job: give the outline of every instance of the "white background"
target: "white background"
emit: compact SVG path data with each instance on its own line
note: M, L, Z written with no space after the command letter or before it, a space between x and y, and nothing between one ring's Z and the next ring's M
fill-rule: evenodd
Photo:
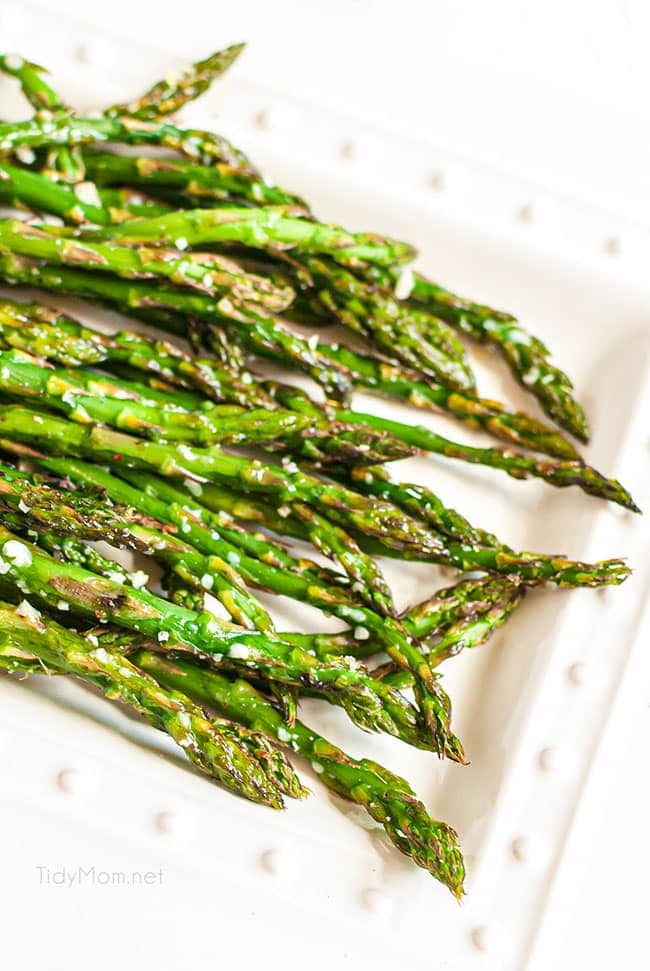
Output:
M645 0L336 0L318 3L293 0L184 1L112 0L91 14L87 0L59 0L46 6L92 18L97 22L96 56L101 57L101 23L119 23L122 31L147 36L176 54L180 62L236 40L247 39L246 73L284 87L312 91L315 101L327 100L407 126L413 125L432 138L474 147L481 155L506 160L646 223L650 223L650 144L648 126L650 4ZM650 686L640 677L632 702L630 735L611 748L611 793L596 834L579 844L575 857L575 892L568 941L557 941L556 968L597 970L620 966L635 971L650 967L650 956L645 929L650 888L650 845L647 838L650 794L646 781L650 735Z

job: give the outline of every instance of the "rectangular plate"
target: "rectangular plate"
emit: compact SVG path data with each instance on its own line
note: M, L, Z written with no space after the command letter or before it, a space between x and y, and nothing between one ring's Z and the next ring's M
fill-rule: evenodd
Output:
M310 965L350 957L351 966L388 969L401 954L468 967L482 954L482 966L517 967L530 952L584 783L631 655L648 585L648 529L643 520L570 489L562 492L539 482L514 482L504 474L429 456L401 463L397 475L432 487L448 503L516 547L596 559L629 555L636 576L619 590L534 592L485 650L460 656L444 668L445 685L454 699L455 726L471 759L469 767L441 763L385 737L362 736L335 709L305 705L308 720L354 755L378 759L409 779L433 813L459 828L468 866L468 897L461 908L427 875L399 857L376 829L369 833L357 824L360 813L326 793L310 769L305 772L315 797L274 815L207 785L163 738L72 683L0 682L0 737L8 744L3 775L15 841L5 849L4 869L15 877L17 900L39 900L39 926L54 926L64 902L37 879L36 866L164 869L165 883L153 905L172 920L180 893L188 914L179 914L186 930L214 921L214 949L185 937L182 948L155 933L146 944L149 962L212 954L286 968L286 915L291 914L291 947L310 948ZM270 179L293 188L309 198L319 216L355 229L377 229L416 242L424 271L462 293L517 313L528 328L545 339L574 379L595 434L586 456L599 468L624 480L638 502L648 506L648 244L650 233L598 208L454 149L355 118L333 106L313 106L295 95L240 77L239 70L184 117L196 125L217 125L260 161ZM148 78L164 73L175 60L121 38L102 35L101 49L82 23L63 34L53 16L41 12L41 29L28 37L17 28L13 46L35 59L51 63L54 49L66 98L83 108L128 96ZM385 562L400 608L424 599L453 575L433 566ZM481 391L535 413L535 402L517 387L505 367L483 348L473 353ZM406 422L417 422L464 441L486 441L445 418L359 395L356 404ZM322 616L294 602L270 600L281 627L325 628ZM119 911L119 900L94 883L76 898L98 904L108 921ZM90 926L74 929L77 944L87 943L97 967L109 966L111 949L98 954ZM114 326L116 316L65 300L85 320ZM16 114L9 81L0 86L0 114ZM250 935L249 914L259 915L259 935Z

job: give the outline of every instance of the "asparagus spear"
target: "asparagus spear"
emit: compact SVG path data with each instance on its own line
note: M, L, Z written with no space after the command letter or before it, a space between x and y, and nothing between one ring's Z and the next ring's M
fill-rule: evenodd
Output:
M42 109L59 110L62 106L59 96L44 79L42 75L47 74L46 69L32 62L26 60L17 54L0 55L0 71L14 77L19 81L22 90L30 103L37 111Z
M240 43L232 45L190 65L178 73L172 72L159 81L136 99L127 103L111 105L104 113L110 117L119 117L125 115L143 120L155 120L169 114L174 114L187 103L196 99L229 69L245 48L245 44Z
M280 502L304 502L327 511L327 517L354 530L384 539L389 546L407 549L418 542L428 545L431 536L392 504L369 499L333 482L325 482L291 467L264 465L259 461L227 453L216 447L192 448L142 440L99 425L79 425L55 416L12 405L1 405L0 410L0 431L5 439L14 439L38 447L43 446L51 453L88 457L117 466L157 470L166 476L207 478L236 484L246 490L264 492L276 496Z
M248 348L266 354L279 355L307 373L333 397L339 398L347 395L351 388L346 370L331 365L316 352L309 343L288 330L279 318L269 314L256 304L236 304L225 296L218 300L202 293L144 281L130 281L66 267L42 265L13 253L9 254L0 252L0 277L12 284L24 284L98 300L123 309L154 308L170 308L181 311L191 318L224 319L241 337Z
M145 391L147 397L143 400L134 386L124 381L114 380L99 373L44 368L20 352L0 352L0 393L32 400L62 412L79 423L100 422L161 442L174 441L195 443L250 444L287 438L292 440L304 434L325 436L331 431L325 422L319 427L307 416L284 410L267 411L260 409L245 411L234 406L215 406L209 411L198 413L164 406L165 395Z
M464 579L449 587L439 590L429 599L403 613L400 619L408 634L419 642L420 648L427 656L430 666L434 667L445 657L471 646L477 646L485 641L493 631L504 622L522 597L525 587L515 578L496 578L492 576L484 576L474 579ZM306 649L313 649L318 657L349 653L361 658L377 653L376 644L356 641L352 630L336 634L300 634L283 632L281 636ZM406 671L404 684L410 684L410 674ZM444 641L444 645L438 658L438 645ZM390 671L398 670L394 663L390 661Z
M521 412L512 412L499 402L477 397L469 392L447 387L435 382L419 373L369 354L363 354L338 344L319 343L315 346L320 356L334 365L344 368L356 386L406 401L416 407L447 412L472 427L483 429L511 444L515 444L559 458L579 460L580 456L575 447L552 427ZM254 353L286 365L281 353L268 346L254 348ZM211 326L207 336L223 335L220 324ZM136 309L139 316L149 319Z
M459 898L463 892L464 867L455 832L449 825L430 818L405 781L374 762L354 759L299 721L288 725L274 706L247 681L230 679L186 662L177 656L171 659L145 648L135 650L133 660L141 671L151 671L168 690L190 692L202 704L228 713L239 722L249 725L288 746L312 765L323 783L336 794L359 805L382 826L394 845L444 884ZM5 655L0 647L0 670L33 674L44 674L41 663L23 655ZM111 644L110 633L99 638L101 644Z
M409 425L366 413L338 410L335 415L342 421L362 423L379 431L383 431L416 448L474 464L479 464L500 470L515 479L539 478L557 487L577 486L588 494L611 501L635 512L641 512L630 495L617 480L607 478L581 460L567 459L538 459L510 449L494 448L479 448L452 441L420 425Z
M103 207L85 201L71 188L63 184L55 182L41 174L7 164L3 162L0 165L0 199L9 205L26 207L34 211L45 212L61 217L64 221L77 224L87 222L103 225L110 222L110 215Z
M433 667L465 650L481 646L498 627L502 626L521 601L525 592L525 588L512 586L509 595L504 595L503 599L490 606L484 613L475 614L468 618L461 618L447 628L430 646L429 663Z
M100 686L109 698L118 699L133 708L155 727L168 733L183 749L193 763L231 790L252 800L278 809L283 807L282 793L297 797L307 795L289 764L274 750L259 731L251 731L226 719L208 718L201 708L180 691L163 686L121 654L101 646L93 647L92 642L61 626L24 601L19 608L0 603L0 651L3 658L9 660L18 653L18 659L25 653L35 656L47 667L63 671Z
M180 237L189 247L209 243L237 243L254 249L295 250L301 253L326 253L336 261L353 264L370 262L386 266L413 258L413 249L409 244L370 233L350 233L342 228L295 216L281 207L248 208L232 206L223 206L216 209L197 209L171 213L150 219L141 219L107 228L99 235L94 231L84 233L84 238L115 239L132 243L174 245ZM0 148L3 128L0 124Z
M475 381L466 360L464 349L447 325L426 313L406 309L389 294L374 290L350 271L336 265L333 261L306 255L301 261L308 271L317 299L344 325L370 339L392 357L396 357L408 366L432 376L445 386L473 391Z
M69 508L62 496L47 488L41 493L28 487L24 478L18 486L0 482L0 502L11 503L11 508L29 508L27 515L34 517L37 526L51 528L84 535L86 539L105 539L116 545L146 553L167 564L193 587L198 586L201 593L209 580L224 599L224 606L232 614L234 608L253 624L237 619L246 626L268 629L272 626L265 612L255 601L250 602L245 590L232 587L237 578L222 559L212 556L207 560L196 553L184 543L163 534L161 524L153 520L127 529L129 514L126 509L118 513L110 508L103 512L93 500L87 500L79 515ZM394 611L390 593L381 574L370 557L362 553L356 543L343 531L305 507L298 513L312 527L317 548L338 560L354 582L354 591L382 614L391 615ZM54 516L60 506L64 518L61 524ZM39 509L46 513L43 520ZM11 474L5 467L5 475Z
M482 429L511 444L515 444L559 458L578 459L579 454L573 445L552 427L522 412L511 412L500 402L478 397L468 392L448 388L429 379L425 381L419 373L368 354L362 354L343 345L318 343L320 354L349 369L356 385L386 396L402 400L420 409L447 412L471 427Z
M49 116L46 111L41 111L34 118L19 122L0 122L0 153L11 153L23 146L31 148L69 146L95 143L116 142L128 145L159 145L179 152L187 157L209 164L221 163L247 169L247 159L223 137L215 133L181 128L166 120L154 121L136 119L129 116L89 118L55 112Z
M44 69L15 54L0 56L0 70L16 77L26 98L35 110L38 117L48 120L53 113L62 118L71 115L71 109L63 102L58 93L43 79ZM56 181L82 182L85 175L84 163L78 148L62 145L48 152L46 167L48 175Z
M330 409L330 413L340 421L360 424L384 433L415 448L463 461L499 469L514 478L523 479L530 477L540 478L558 487L577 485L589 494L612 501L634 511L640 511L627 491L617 480L609 479L579 459L540 460L509 449L489 448L479 448L452 441L420 425L411 425L363 412L340 409ZM275 398L288 407L307 414L317 415L323 412L307 395L289 387L277 386L272 392Z
M471 427L480 428L511 444L515 444L559 458L580 460L579 454L573 445L553 428L522 412L512 412L499 402L475 396L469 392L446 387L429 379L425 381L420 373L396 365L373 355L363 354L338 344L327 344L319 342L315 347L322 359L344 369L356 386L406 401L416 407L449 413ZM269 345L252 347L249 343L251 352L285 364L289 364L279 351ZM219 334L222 325L211 325L208 336ZM135 312L145 320L151 319L135 307ZM154 323L160 322L159 318L151 318Z
M423 656L398 622L357 603L344 589L298 573L292 573L246 555L241 549L223 540L221 534L226 531L219 517L210 515L208 510L188 501L188 497L164 481L152 476L137 475L134 479L127 469L122 471L136 486L131 488L100 469L75 460L55 460L40 458L39 466L78 483L103 488L113 501L129 505L161 521L177 526L186 540L206 555L215 554L234 564L245 581L309 603L353 625L358 639L373 637L397 663L411 670L418 679L418 699L436 741L444 737L448 756L463 761L461 744L449 732L450 702L441 687L430 673ZM230 536L237 541L238 534L230 530Z
M441 287L419 274L415 274L411 298L428 307L436 314L480 342L492 344L500 352L519 381L534 394L547 414L582 441L587 441L589 434L587 421L583 410L572 394L572 382L565 373L549 362L550 352L542 341L528 333L513 316L466 300Z
M309 538L316 549L340 564L353 582L353 589L363 601L386 617L394 617L395 611L390 590L379 568L369 556L363 552L354 539L340 527L333 524L324 516L320 515L306 503L293 503L290 507L293 513L307 525Z
M75 565L58 561L42 552L38 547L20 540L0 524L0 564L6 581L52 608L67 609L100 622L109 622L142 633L171 649L185 651L214 664L225 663L234 668L257 672L261 677L289 685L307 684L330 702L342 706L354 722L366 730L388 732L412 744L456 756L461 750L454 736L448 733L449 711L445 724L439 723L439 737L433 739L420 729L416 712L407 700L388 686L372 680L363 670L340 658L323 662L297 647L283 642L269 632L249 631L217 621L209 612L197 613L172 603L142 589L130 588L116 582L98 577Z
M454 511L444 507L436 495L417 485L400 486L390 482L386 495L402 504L413 501L412 510L420 513L419 520L408 518L414 524L413 537L418 530L423 539L421 546L403 549L387 545L384 540L365 535L361 529L356 534L361 548L374 555L384 555L442 563L463 571L491 571L520 579L528 583L552 582L561 586L591 586L603 583L621 583L631 572L620 559L591 564L568 560L560 556L514 551L490 534L475 528ZM247 495L242 495L220 483L202 483L200 496L201 505L233 515L238 519L258 523L280 534L290 535L300 539L309 539L308 534L296 517L280 515L269 503ZM422 514L435 525L435 533L423 531ZM138 480L155 482L156 478L137 473ZM376 488L384 488L385 481L382 477ZM370 471L373 477L378 477L379 470ZM282 511L290 513L290 506Z
M418 639L431 667L466 648L480 646L506 619L523 596L523 590L517 579L495 579L489 576L461 581L453 586L438 591L431 599L416 606L402 616L402 622L409 635ZM4 524L15 532L26 535L52 554L83 566L110 579L116 579L116 564L98 554L91 546L85 546L69 536L63 537L39 531L36 536L20 518L4 513ZM356 627L338 634L299 634L295 632L283 632L279 637L324 659L332 655L341 654L362 658L371 656L378 651L376 640L358 640L362 628ZM201 610L203 605L202 591L197 593L197 585L180 570L171 575L169 583L175 602L194 610ZM390 685L401 688L413 686L413 674L392 662L373 671L375 676L390 674ZM0 465L0 471L11 478L23 475ZM127 573L121 582L128 583L130 577Z
M180 688L201 702L214 707L232 717L277 739L310 762L325 785L337 794L362 806L383 828L395 846L448 887L456 897L461 897L464 869L455 832L447 824L431 819L406 782L376 763L365 759L355 760L300 721L288 728L276 710L247 682L240 680L233 681L216 673L206 671L177 657L167 659L147 650L138 650L134 656L135 662L170 687Z
M180 387L197 389L212 400L232 402L253 407L273 407L273 399L248 373L237 376L208 359L192 357L170 343L150 339L136 332L123 330L109 335L83 325L65 315L38 304L25 304L3 298L0 302L0 344L26 351L31 354L73 367L83 364L128 365L133 368ZM177 400L195 408L200 400L196 397L180 398L177 393Z
M349 578L305 560L296 562L280 547L268 538L237 527L226 513L214 513L195 498L206 488L206 484L192 483L192 494L156 476L121 469L121 479L98 467L73 459L42 459L38 460L39 465L65 482L73 482L85 489L101 490L116 504L132 507L144 515L176 528L187 542L207 556L215 555L234 565L247 583L296 599L302 600L352 623L360 623L366 619L382 644L392 627L384 618L360 605L356 591L351 589Z
M80 242L51 235L47 226L30 224L16 220L0 220L0 247L3 251L53 263L113 273L129 280L161 277L179 285L189 287L211 297L227 294L238 300L257 302L271 310L281 310L291 302L293 291L288 288L278 289L266 278L246 274L234 261L209 253L184 253L179 250L145 247L128 247L104 243Z
M109 187L97 186L97 193L103 207L108 214L109 222L119 222L135 217L141 218L161 215L170 210L169 206L160 200L128 187Z
M238 204L245 200L259 206L290 206L296 216L302 208L307 215L307 209L297 197L276 186L270 185L247 172L222 164L207 167L183 160L142 156L138 157L103 153L86 152L84 156L87 174L100 186L136 186L152 189L154 193L160 188L182 192L191 204L203 204L204 200L229 200Z
M267 612L247 590L233 567L219 557L202 555L157 520L134 516L132 511L118 506L103 506L94 498L65 494L44 485L35 484L25 474L0 465L0 508L23 512L27 525L40 533L47 531L67 537L93 541L102 540L117 548L131 550L151 557L176 574L193 589L201 592L201 607L204 593L209 591L218 598L235 622L246 628L267 631L273 630L273 625ZM115 578L119 573L113 563L113 572L109 576ZM80 562L77 554L73 562Z
M118 527L116 546L135 549L153 556L168 567L169 571L164 580L164 585L174 602L200 612L204 606L206 588L219 600L233 619L244 627L255 627L260 630L273 630L273 624L267 612L246 590L241 580L230 565L214 556L202 558L187 544L182 544L175 538L169 543L168 533L155 533L136 524L132 534L123 521ZM32 541L58 559L73 563L101 576L129 585L141 585L143 577L141 570L130 574L117 568L115 561L105 558L93 546L78 540L75 536L35 530L27 524L38 515L37 505L28 506L23 495L19 508L30 510L30 517L4 512L3 518L4 525L18 535ZM271 683L268 690L279 699L287 720L295 721L297 701L296 689L289 686ZM11 482L25 474L0 465L0 472ZM82 521L84 535L93 537L93 523L86 518ZM180 600L174 595L179 588L181 592ZM108 538L104 532L99 532L102 539Z
M20 352L0 352L0 393L35 400L81 423L96 421L159 442L184 442L189 444L252 445L260 443L270 451L292 451L323 462L331 461L365 463L408 457L416 451L389 435L354 424L328 420L318 408L314 417L279 408L245 410L232 405L217 405L199 400L197 405L184 394L159 392L124 380L108 378L104 375L80 370L43 369L41 362Z
M148 581L148 576L141 571L129 572L125 570L113 560L102 554L92 545L71 536L63 536L46 529L35 530L21 513L2 512L2 521L4 526L19 537L35 544L55 558L76 564L91 572L110 579L117 580L127 586L142 585L143 581ZM6 466L2 465L2 474L6 474Z
M357 423L387 435L383 458L398 458L409 453L406 448L402 454L394 443L401 440L405 445L420 448L462 460L498 468L515 478L538 477L560 487L577 485L589 494L608 499L638 512L630 495L616 480L608 479L596 470L579 461L570 460L542 461L510 450L478 448L453 442L421 426L411 426L369 414L340 409L335 412L337 420L353 425ZM207 418L194 415L185 418L175 410L168 418L177 428L174 434L169 424L158 435L164 438L177 438L184 441L214 441L220 438ZM116 401L113 408L124 420L123 427L156 437L156 414L146 414L145 408L133 402L122 410ZM332 453L341 458L340 447L345 440L339 435L334 446L328 450L326 443L319 443L318 460L327 459ZM307 413L318 416L323 412L305 397L296 403L294 394L291 402ZM364 441L357 443L353 430L346 438L350 443L350 456L355 455L355 446L360 443L365 453L371 447ZM102 407L84 400L78 404L94 418L93 410ZM104 401L103 413L96 419L116 423L105 415L109 410L109 403ZM313 440L305 446L314 453L318 443ZM62 390L69 398L75 392L71 387ZM228 430L224 428L220 439L227 443ZM376 452L371 456L362 457L364 462L376 460ZM73 411L78 406L71 401L69 411ZM245 420L242 436L246 435L247 424ZM196 437L192 434L191 425L196 429ZM35 371L36 379L43 376ZM234 435L239 426L235 423Z
M504 584L502 597L489 604L480 604L476 611L458 617L446 625L439 628L436 635L427 640L428 658L432 670L444 661L457 655L467 649L475 649L485 644L495 631L504 624L513 611L521 602L525 594L526 588L511 584L509 588ZM373 676L385 681L399 690L408 689L411 685L411 675L390 661L372 668ZM309 646L305 643L297 641L303 646Z
M222 484L212 483L204 483L201 487L201 502L210 509L218 513L231 515L237 520L260 525L278 534L309 541L309 535L303 523L292 514L289 506L280 514L275 506L262 498L241 493ZM453 537L467 546L495 545L500 546L495 537L487 539L490 535L474 528L456 512L448 509L438 500L441 513L453 514L458 530ZM398 552L385 547L363 535L359 535L358 539L361 545L366 551L377 555L398 556ZM436 527L436 531L446 535L445 531L441 525ZM378 476L379 470L375 468L371 473ZM462 527L463 522L466 526L466 532ZM442 542L438 548L442 550Z

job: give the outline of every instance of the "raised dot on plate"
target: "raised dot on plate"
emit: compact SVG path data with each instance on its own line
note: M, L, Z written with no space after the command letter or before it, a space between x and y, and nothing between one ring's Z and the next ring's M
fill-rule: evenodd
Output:
M356 148L354 142L348 141L341 145L340 150L340 156L344 159L350 161L354 160L356 157Z
M97 38L88 38L76 46L74 54L77 60L84 64L91 65L100 65L109 59L109 48L105 42Z
M535 211L533 206L530 202L520 207L517 212L517 217L522 223L531 224L534 220Z
M67 768L58 772L56 779L56 785L61 791L70 794L78 794L84 789L82 775L77 769Z
M567 668L567 677L572 684L578 687L588 688L593 690L598 688L602 681L602 674L601 667L596 661L576 661Z
M605 253L610 256L616 256L620 255L621 249L621 242L619 237L613 236L605 240L603 248Z
M538 754L538 763L541 770L545 772L556 774L567 774L571 769L573 765L574 759L573 753L567 748L560 748L556 746L548 746L541 749Z
M385 892L377 888L368 888L362 891L361 897L364 907L372 914L383 917L388 915L392 909L392 902Z
M543 840L539 837L533 834L516 836L512 841L510 847L512 855L517 861L524 863L541 863L547 857L546 848Z
M470 932L470 939L475 948L482 953L489 954L493 958L498 957L503 959L507 956L510 949L509 940L501 928L485 924L474 927Z
M79 43L74 50L74 55L75 59L82 63L87 64L91 62L92 58L92 53L90 44L86 43Z
M167 835L178 835L187 829L183 819L179 814L165 810L156 814L154 818L154 827L161 833Z
M446 183L445 174L441 171L436 171L431 174L429 178L429 186L433 191L440 192L444 190Z
M494 950L495 935L492 929L486 925L480 925L472 929L470 936L472 942L475 948L481 952L486 953Z
M271 126L271 115L269 109L261 109L254 115L253 120L254 124L259 128L265 130L269 130Z
M270 849L263 852L261 856L261 863L264 870L271 875L283 879L288 879L296 875L299 868L294 854L286 850L278 849Z

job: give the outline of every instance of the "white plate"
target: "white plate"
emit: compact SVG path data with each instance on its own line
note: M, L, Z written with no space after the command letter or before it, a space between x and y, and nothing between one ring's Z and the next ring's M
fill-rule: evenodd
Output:
M112 919L128 898L140 912L119 925L132 946L154 911L179 922L177 942L155 932L147 944L147 964L211 954L246 966L287 967L285 951L309 947L309 964L319 967L348 956L353 967L390 968L401 954L464 966L519 967L533 944L579 798L632 652L647 587L648 528L643 520L570 489L562 492L538 482L513 482L502 474L432 457L402 462L401 475L433 487L445 500L516 547L562 553L586 560L628 554L637 573L623 588L598 591L535 591L485 650L461 656L444 668L455 707L455 724L473 763L467 768L443 763L386 738L359 735L336 710L310 704L308 719L354 754L374 757L410 779L433 813L459 828L468 865L468 896L461 907L426 874L410 866L379 837L346 818L360 814L329 796L308 771L314 797L277 815L234 799L202 780L155 734L72 684L0 683L0 734L9 745L2 778L16 839L7 849L3 866L30 905L38 900L39 926L54 926L74 899L81 912ZM645 268L650 236L644 228L458 153L348 117L342 110L307 103L236 74L185 116L196 124L218 124L263 164L269 177L308 196L321 217L414 240L420 249L422 267L451 288L515 312L555 350L587 408L595 434L587 455L596 466L623 480L642 507L648 506L648 288ZM100 55L90 47L85 26L63 34L45 14L37 35L11 38L20 52L47 62L54 48L66 74L57 78L69 99L84 107L122 98L170 67L169 57L104 35ZM39 882L38 866L74 868L94 864L98 870L164 869L163 888L144 890L124 887L122 896L87 879L84 888L65 895ZM400 605L418 602L451 577L436 567L386 564ZM534 403L490 354L476 353L480 390L535 412ZM358 403L407 422L416 421L461 439L483 441L450 420L360 396ZM108 967L116 957L110 946L96 951L96 925L90 920L74 929L77 945L88 944L96 967ZM282 611L284 624L309 625L315 613L288 601ZM68 971L77 967L76 954L57 953L56 961ZM214 921L214 942L201 939L209 920ZM37 937L34 954L46 953ZM238 934L247 940L242 957Z

